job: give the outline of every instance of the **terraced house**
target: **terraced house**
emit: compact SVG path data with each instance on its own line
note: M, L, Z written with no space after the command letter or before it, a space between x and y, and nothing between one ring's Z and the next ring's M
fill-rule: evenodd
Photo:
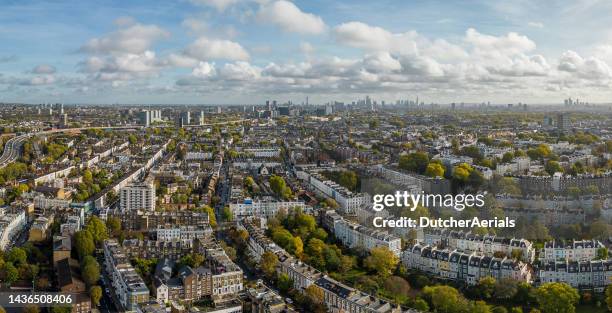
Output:
M451 250L438 248L434 246L417 244L404 251L401 261L408 269L419 270L434 276L445 279L464 282L470 285L476 284L481 278L488 277L492 277L496 279L511 278L518 281L528 282L532 282L532 271L530 267L527 263L506 257L501 258L482 255L475 252L465 252L455 249Z

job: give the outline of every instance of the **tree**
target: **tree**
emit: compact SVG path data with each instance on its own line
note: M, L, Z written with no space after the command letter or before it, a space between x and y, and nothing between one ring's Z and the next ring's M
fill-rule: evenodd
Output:
M370 270L375 271L382 277L386 277L390 275L394 271L396 267L399 262L399 258L391 251L386 247L377 247L370 250L370 255L365 259L364 264L365 267Z
M293 245L295 250L294 253L298 258L302 259L304 250L303 243L301 237L297 236L293 238Z
M544 313L575 313L575 306L580 298L577 291L566 283L560 283L554 282L552 283L546 283L538 287L535 294L540 310Z
M488 276L480 279L475 287L475 289L479 294L479 296L483 299L487 299L485 300L491 299L495 290L496 282L495 278Z
M444 177L445 169L443 165L439 163L436 163L430 162L427 166L425 173L425 175L432 177Z
M106 225L100 218L96 216L92 216L89 220L87 224L86 228L91 234L95 243L99 244L100 243L108 237L108 233L107 230Z
M340 175L338 183L348 189L354 192L357 188L358 183L358 179L357 174L353 171L342 171Z
M397 303L401 303L403 299L407 297L410 290L410 286L407 281L403 278L398 276L390 276L385 280L384 285L383 283L384 288L395 301Z
M468 164L466 163L462 163L460 164L455 166L453 170L453 178L458 181L462 183L468 182L467 181L471 173L474 169Z
M19 272L15 266L10 262L6 262L4 265L4 278L6 282L10 285L19 279Z
M19 247L13 247L9 252L6 257L6 261L11 262L15 265L20 265L27 264L27 255L24 249L23 249Z
M322 289L314 284L309 285L305 290L305 294L309 300L310 299L313 303L321 304L324 300L324 293Z
M22 312L25 313L40 313L40 308L38 306L32 305L28 305L24 307Z
M286 186L286 184L285 180L281 177L276 175L272 175L269 179L270 188L278 195L282 195L283 192Z
M200 207L200 211L207 213L209 218L209 224L210 222L211 227L215 228L217 225L216 217L213 208L209 206L205 206L201 208Z
M494 313L508 313L508 311L505 307L501 306L497 306L493 308L491 312Z
M426 152L416 152L415 153L411 153L407 155L400 156L398 166L402 169L417 173L422 174L424 173L429 163L429 158Z
M102 289L101 287L96 285L97 286L92 286L89 291L90 296L92 303L96 306L98 306L102 297Z
M518 281L510 278L502 278L495 283L494 295L496 299L504 300L507 299L511 299L517 294L518 288Z
M88 255L92 255L95 250L95 245L93 237L91 233L87 230L82 230L75 233L74 237L75 245L76 250L79 257L81 259Z
M469 303L469 308L468 308L470 313L490 313L492 312L490 307L486 302L482 301L473 301Z
M293 281L287 274L283 273L279 275L277 283L278 288L281 292L286 293L291 289L293 285Z
M429 307L428 303L424 300L420 298L416 298L414 302L412 306L412 307L418 311L423 312L428 312L430 308Z
M514 157L514 153L510 152L505 152L502 158L502 162L504 163L508 163L512 161Z
M112 237L118 237L121 232L121 220L117 217L109 217L106 222L107 229L109 230Z
M605 291L605 300L609 311L612 311L612 285L608 285L608 286Z
M89 286L95 285L100 278L100 268L98 263L93 256L88 255L83 258L83 260L81 263L81 274L85 283Z
M230 208L229 206L225 206L222 211L222 216L224 221L232 221L233 219L233 213Z
M265 251L262 255L260 263L260 268L263 273L268 277L270 278L274 275L278 262L278 257L273 253L269 251Z
M72 307L70 306L54 306L56 307L52 307L51 310L52 313L69 313L72 311Z
M521 307L513 307L510 312L513 313L523 313L523 311Z
M458 290L450 286L444 285L440 285L438 286L434 286L432 287L428 286L423 289L423 294L430 299L432 305L436 312L445 313L457 313L466 311L467 302L459 292Z
M550 160L546 163L545 167L545 171L551 176L557 172L563 172L563 169L557 161Z

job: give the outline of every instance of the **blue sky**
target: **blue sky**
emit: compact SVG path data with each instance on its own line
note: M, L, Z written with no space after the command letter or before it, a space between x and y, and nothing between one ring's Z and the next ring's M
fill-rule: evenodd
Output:
M391 101L419 96L429 102L499 102L556 103L569 96L593 102L608 102L612 93L612 35L609 17L612 13L612 3L603 0L497 1L425 1L359 1L218 0L138 1L0 1L0 101L90 103L196 103L215 104L260 103L269 98L300 103L308 95L312 102L351 101L369 95L377 99Z

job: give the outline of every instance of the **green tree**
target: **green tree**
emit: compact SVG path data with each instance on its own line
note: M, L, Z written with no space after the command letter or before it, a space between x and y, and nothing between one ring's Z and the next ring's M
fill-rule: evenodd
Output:
M229 206L225 206L222 211L222 216L224 221L232 221L233 219L233 213L230 208Z
M100 267L96 259L92 256L88 255L83 258L83 260L81 263L81 274L85 283L89 286L95 285L100 278Z
M283 273L281 273L278 278L277 283L278 288L281 292L286 293L291 289L293 285L293 281L287 274Z
M102 297L102 289L101 287L96 285L97 286L92 286L89 291L90 297L93 305L98 306Z
M106 222L107 229L108 229L112 237L118 237L121 232L121 220L117 217L109 217Z
M450 286L444 285L440 285L438 286L428 286L423 289L423 293L430 301L432 305L433 309L440 313L458 313L467 311L467 302L459 292L458 290Z
M11 262L16 265L20 265L27 264L27 254L25 250L19 247L15 247L10 250L6 256L6 261Z
M364 261L364 266L368 269L377 272L380 277L386 277L390 275L394 271L397 266L399 262L399 258L391 251L386 247L377 247L370 250L370 254Z
M491 299L495 290L496 282L495 278L488 276L480 279L475 287L475 289L479 294L481 298L486 300Z
M276 175L272 175L269 179L270 188L278 195L282 195L283 192L286 186L285 180L281 177Z
M93 237L91 233L87 230L82 230L75 233L74 238L75 248L80 259L82 259L88 255L92 255L95 250L95 245Z
M400 156L398 166L402 169L417 173L422 174L424 173L429 163L429 158L426 152L416 152L415 153L411 153L407 155Z
M470 313L490 313L492 312L490 307L486 302L482 301L473 301L469 303L468 309Z
M563 169L557 161L550 160L546 162L545 169L545 170L548 174L552 176L554 173L559 172L563 172Z
M577 291L566 283L560 283L554 282L552 283L545 283L538 287L535 294L540 310L544 313L575 313L575 306L580 298Z
M4 278L6 282L10 285L19 279L19 272L15 266L10 262L6 262L4 265Z
M278 265L278 257L273 253L269 251L265 251L262 255L260 263L260 268L263 273L268 277L272 278L276 270L276 266Z
M106 225L100 218L96 216L92 216L89 220L85 229L90 232L95 243L100 244L103 240L107 239L108 235Z
M605 300L609 311L612 311L612 285L608 285L608 286L605 291Z
M421 298L416 298L413 303L412 307L418 311L423 312L428 312L430 308L427 302Z

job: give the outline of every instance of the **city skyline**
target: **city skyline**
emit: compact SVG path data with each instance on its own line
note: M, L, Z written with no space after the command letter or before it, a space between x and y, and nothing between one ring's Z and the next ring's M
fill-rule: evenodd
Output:
M261 103L268 98L299 103L309 97L311 103L357 100L368 95L375 99L390 101L420 97L426 102L449 103L561 103L568 97L594 103L609 103L612 79L612 34L606 24L612 4L597 0L557 1L541 4L535 1L451 1L379 2L351 1L188 0L172 2L110 2L103 5L90 2L63 1L55 3L2 1L0 38L4 44L0 49L0 89L3 102L40 102L90 103L224 104Z

